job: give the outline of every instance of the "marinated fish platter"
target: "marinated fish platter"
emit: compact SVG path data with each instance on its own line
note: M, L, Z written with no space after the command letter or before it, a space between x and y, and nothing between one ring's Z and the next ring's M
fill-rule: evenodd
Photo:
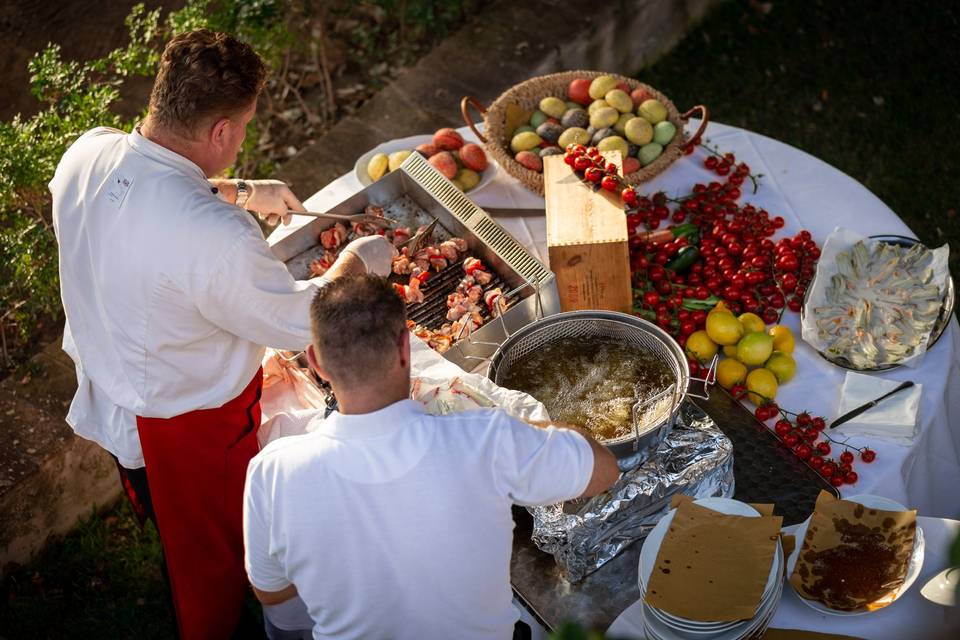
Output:
M817 346L828 359L844 361L856 369L870 369L898 364L924 352L941 312L946 288L946 248L931 250L918 243L908 247L870 239L857 241L848 249L837 253L830 272L818 274L819 285L824 286L820 302L814 301L812 316L804 320L815 323Z

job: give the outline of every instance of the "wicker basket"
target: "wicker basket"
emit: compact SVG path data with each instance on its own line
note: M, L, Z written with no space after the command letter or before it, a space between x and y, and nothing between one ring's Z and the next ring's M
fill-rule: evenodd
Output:
M626 176L625 182L635 185L652 179L684 154L687 148L699 140L708 122L709 117L707 108L699 104L682 115L668 98L655 89L634 79L614 74L596 71L568 71L529 79L510 88L498 97L487 110L475 97L465 96L461 102L461 112L465 122L498 162L500 166L532 191L544 195L543 174L528 169L516 161L509 149L509 132L525 122L531 112L537 108L541 99L548 96L565 97L569 83L576 78L593 78L603 75L610 75L627 84L631 89L644 88L668 110L668 120L676 126L678 132L655 161ZM684 122L696 112L701 112L702 123L694 136L688 137L684 132ZM471 105L483 116L485 136L478 131L469 112Z

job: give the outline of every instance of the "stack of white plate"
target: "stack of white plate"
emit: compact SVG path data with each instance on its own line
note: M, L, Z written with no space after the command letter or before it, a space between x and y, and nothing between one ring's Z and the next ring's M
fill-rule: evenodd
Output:
M768 626L779 603L783 587L784 554L779 541L762 596L752 619L733 622L708 622L691 620L670 614L644 602L646 588L655 565L658 552L676 510L671 510L659 522L647 537L641 550L638 573L645 634L649 640L673 640L684 639L707 640L737 640L757 635ZM745 503L726 498L707 498L694 501L696 504L724 514L752 517L760 517L760 513Z

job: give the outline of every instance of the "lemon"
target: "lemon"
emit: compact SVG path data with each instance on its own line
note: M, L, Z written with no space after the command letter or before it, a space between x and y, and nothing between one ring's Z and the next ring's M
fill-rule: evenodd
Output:
M733 358L728 358L719 362L716 369L716 379L720 386L728 390L732 388L735 384L743 383L747 375L747 367Z
M788 327L780 325L774 325L766 332L773 337L773 346L774 350L789 354L793 352L795 347L795 340L791 330Z
M711 340L720 345L733 345L738 343L743 334L743 327L734 315L727 313L714 313L709 315L706 320L706 331Z
M708 362L717 354L718 346L709 337L706 331L702 330L698 330L690 335L687 339L686 346L686 353L701 362Z
M737 350L736 345L726 345L722 347L722 349L724 355L730 358L736 358Z
M776 395L778 387L777 379L774 373L765 368L758 368L748 373L746 377L747 398L754 404L758 406L769 400L773 400Z
M764 367L774 373L779 383L784 384L793 378L796 372L796 364L793 358L789 354L779 351L774 351L770 358L765 362Z
M764 364L771 354L773 350L773 338L767 334L762 332L749 332L737 344L737 359L749 366L758 366Z
M765 331L765 325L762 319L757 315L750 312L746 312L737 317L742 325L743 325L744 333L755 332L761 332Z
M730 313L730 311L725 305L723 301L719 301L708 313L708 317L713 314L722 312L725 313Z

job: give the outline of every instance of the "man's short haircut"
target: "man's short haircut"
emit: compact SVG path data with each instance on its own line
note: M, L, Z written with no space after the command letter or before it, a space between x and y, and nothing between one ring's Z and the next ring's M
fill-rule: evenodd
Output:
M311 318L314 350L321 365L335 381L350 387L362 385L366 381L379 379L388 362L388 354L394 353L400 332L406 327L406 316L404 303L386 279L370 274L339 277L318 291L311 305Z
M258 96L266 80L267 70L263 61L253 48L227 34L201 29L177 35L165 46L150 97L149 112L151 119L162 127L187 138L192 138L206 126L220 118L234 115L246 109Z

